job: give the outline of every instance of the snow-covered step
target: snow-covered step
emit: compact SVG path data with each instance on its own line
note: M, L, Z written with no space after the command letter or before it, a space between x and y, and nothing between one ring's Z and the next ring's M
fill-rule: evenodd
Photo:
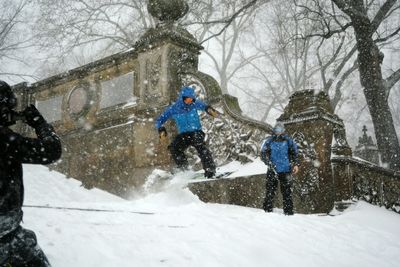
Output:
M336 210L341 212L345 210L350 207L350 206L355 204L356 202L352 200L343 200L341 201L337 201L333 204L336 204L334 205Z

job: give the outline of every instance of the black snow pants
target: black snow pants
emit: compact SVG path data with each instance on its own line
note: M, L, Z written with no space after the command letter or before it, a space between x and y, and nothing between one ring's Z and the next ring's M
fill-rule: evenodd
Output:
M184 152L189 146L193 146L197 151L202 163L203 168L205 172L210 174L215 174L216 167L211 153L207 147L204 141L205 135L203 131L196 131L192 132L187 132L177 135L169 147L172 157L176 164L178 168L184 169L188 167L188 161L186 156Z
M263 209L267 212L272 212L273 208L275 195L278 185L278 180L279 182L281 191L283 199L283 210L286 215L293 215L292 187L292 177L290 173L277 173L273 170L268 170L267 174L266 189L266 194L264 202Z
M51 266L47 258L39 246L38 247L36 236L34 232L23 228L19 225L15 230L0 238L0 267L49 267Z

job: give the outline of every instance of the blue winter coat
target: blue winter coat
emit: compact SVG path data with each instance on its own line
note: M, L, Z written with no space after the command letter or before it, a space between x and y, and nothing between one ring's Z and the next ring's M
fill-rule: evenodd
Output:
M203 102L197 99L193 87L183 87L178 98L176 102L171 105L157 118L155 126L158 130L168 119L173 118L175 122L178 129L178 133L192 132L201 130L202 128L200 120L198 113L198 110L202 111L206 110L208 106ZM193 99L193 103L189 104L184 103L183 98L185 97L189 97Z
M261 149L261 160L268 165L269 160L273 164L277 173L287 173L291 171L292 164L299 165L298 158L298 148L295 142L287 135L272 135L263 142Z

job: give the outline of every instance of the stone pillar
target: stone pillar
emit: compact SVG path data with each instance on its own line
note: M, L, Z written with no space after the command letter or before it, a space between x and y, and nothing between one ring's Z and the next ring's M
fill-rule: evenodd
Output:
M312 90L305 90L294 93L290 98L290 101L283 113L278 120L284 123L288 133L293 137L299 146L301 165L299 173L294 179L294 203L296 212L305 213L323 213L328 212L333 208L335 199L335 184L332 174L331 157L333 140L335 129L345 129L342 120L334 114L328 96L323 92L319 92ZM342 143L341 151L349 152Z
M150 0L148 6L149 13L158 21L157 27L149 29L135 44L134 48L138 55L140 67L139 87L135 93L140 99L142 105L157 107L161 105L166 105L175 100L181 84L179 73L188 70L197 70L198 62L198 56L203 48L192 35L177 22L179 18L183 17L188 12L188 6L185 0Z
M185 29L179 25L178 20L186 14L188 10L188 6L185 0L150 0L148 3L148 10L158 23L155 28L151 28L134 44L134 49L138 56L139 69L138 86L135 90L134 94L138 97L140 106L147 110L156 117L163 111L166 106L176 100L179 91L182 85L180 74L183 70L197 70L200 51L203 47L199 45L196 39ZM171 140L166 140L162 142L155 141L155 151L160 165L166 166L171 163L169 153L167 147ZM144 133L155 132L153 121L145 126L147 128L140 130ZM165 126L169 132L168 139L171 137L176 130L169 121ZM144 144L143 140L137 138L134 145L139 148L140 144Z
M335 201L339 202L343 200L349 200L352 196L353 187L351 171L350 167L347 161L337 160L332 162L332 172L334 187L334 193ZM332 145L332 157L336 159L341 159L348 158L352 157L352 151L350 147L347 142L346 134L345 129L343 123L334 125L334 139Z

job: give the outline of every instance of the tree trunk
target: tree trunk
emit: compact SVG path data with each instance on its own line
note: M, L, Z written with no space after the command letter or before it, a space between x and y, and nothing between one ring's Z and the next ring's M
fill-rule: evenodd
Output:
M364 88L364 93L371 115L376 137L378 148L380 150L383 162L389 164L389 168L397 170L400 169L400 146L393 122L393 119L386 96L386 91L382 75L381 64L383 59L383 55L373 40L372 35L372 26L371 22L366 15L362 16L352 17L353 27L356 35L357 43L359 69L361 84Z

